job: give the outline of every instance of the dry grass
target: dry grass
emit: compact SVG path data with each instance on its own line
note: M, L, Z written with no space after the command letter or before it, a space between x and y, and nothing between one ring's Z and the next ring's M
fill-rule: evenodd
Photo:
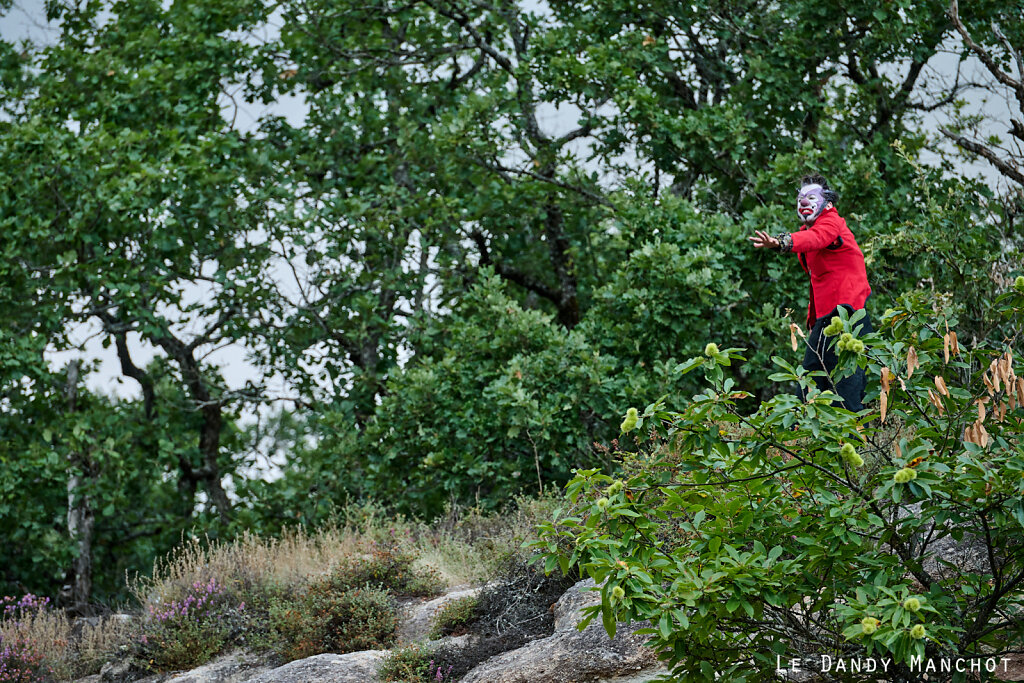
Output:
M562 500L557 490L540 499L521 498L505 514L485 514L473 509L458 509L431 523L390 516L377 506L350 507L341 511L333 522L315 530L293 529L276 538L261 538L248 533L230 542L208 542L185 538L178 548L156 564L151 575L128 581L142 614L180 599L196 586L213 580L233 595L235 604L274 587L298 595L313 581L326 575L348 558L369 557L383 549L394 549L417 558L414 565L437 573L448 586L486 582L512 557L530 554L521 546L536 537L534 526L549 517ZM61 611L45 610L0 622L0 633L5 641L29 643L42 657L42 666L55 680L68 680L98 672L103 663L126 644L137 643L146 625L141 621L108 616L91 626L88 622L71 623Z
M344 558L366 552L368 540L348 529L331 526L309 534L292 529L277 539L263 539L247 533L240 538L226 543L202 543L197 539L185 540L175 551L156 563L151 577L138 577L129 583L130 590L142 605L165 603L177 598L195 582L216 578L222 585L246 588L262 584L296 585L305 581L308 577L320 574Z
M476 510L455 510L433 523L388 516L377 506L347 508L331 523L315 531L291 530L276 539L267 539L248 534L228 543L202 543L198 539L186 540L170 555L157 563L151 576L136 578L129 587L142 606L166 603L180 597L189 586L214 578L223 585L246 591L259 585L297 586L325 573L344 559L367 554L382 545L398 547L415 555L419 566L436 570L448 586L486 581L510 554L522 553L522 542L535 538L533 526L552 512L560 499L555 494L539 499L519 499L514 509L503 515L484 514Z
M94 626L83 622L77 629L63 612L46 610L23 615L15 619L0 620L0 635L5 642L18 642L28 644L40 656L42 669L51 672L51 676L58 680L67 680L96 673L115 650L131 636L131 626L126 620L113 616L103 617Z

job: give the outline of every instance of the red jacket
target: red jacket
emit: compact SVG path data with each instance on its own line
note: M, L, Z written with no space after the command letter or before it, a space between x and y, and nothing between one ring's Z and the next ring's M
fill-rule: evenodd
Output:
M808 308L808 328L812 327L816 319L826 316L840 304L849 304L855 311L864 308L865 302L871 292L867 279L864 257L845 221L833 207L822 212L811 226L802 226L799 232L791 233L792 251L798 255L801 265L810 277L810 300Z

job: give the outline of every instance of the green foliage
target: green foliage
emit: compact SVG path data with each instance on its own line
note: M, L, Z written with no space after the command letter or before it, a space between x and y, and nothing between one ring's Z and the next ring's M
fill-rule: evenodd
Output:
M394 641L398 618L392 599L387 592L369 587L338 591L324 581L310 585L299 601L273 604L269 612L269 625L276 640L274 648L286 662L328 652L341 653L375 649L386 649Z
M868 260L875 307L912 289L956 291L956 327L979 339L1012 335L1012 322L993 323L991 287L1017 274L1019 236L1012 210L994 211L984 189L937 169L908 165L928 143L916 117L929 103L920 75L949 30L944 4L778 3L554 3L543 12L524 2L351 3L322 0L285 4L248 0L175 3L98 1L46 4L53 43L0 45L0 245L0 532L14 540L0 561L0 583L53 594L69 581L76 548L67 526L67 482L76 476L97 520L93 545L97 600L115 600L123 571L144 571L188 529L224 538L249 528L277 532L291 523L317 523L351 500L383 499L429 517L453 502L498 509L516 492L540 490L570 478L573 467L612 464L593 444L610 442L626 408L642 397L689 394L699 386L671 369L710 342L751 350L734 378L747 407L773 396L770 360L806 301L796 264L745 247L751 230L792 228L792 183L810 169L828 174ZM115 400L80 389L77 408L68 405L66 369L54 366L53 351L81 355L77 331L91 326L113 353L132 396ZM1001 60L1008 56L989 24L996 18L1016 41L1019 3L982 2L963 20ZM256 377L244 386L229 386L213 354L227 347L251 363ZM237 421L274 402L273 439ZM259 481L268 460L283 465L279 479ZM135 361L142 348L157 354L145 367Z
M137 644L137 657L150 669L161 671L191 669L204 663L221 651L230 638L233 623L244 617L244 605L214 577L205 582L196 581L174 599L161 600L148 606L148 614Z
M387 591L393 595L404 596L433 597L444 591L444 583L436 571L428 567L415 567L416 556L409 551L393 546L380 546L376 542L369 556L347 557L331 570L323 580L324 586L333 591L339 592L368 587Z
M40 666L42 658L38 652L35 645L27 642L13 641L5 641L0 652L0 681L7 683L41 683L46 680L44 667Z
M461 635L457 632L474 621L478 616L479 597L475 596L466 596L446 603L434 616L429 638L433 640L448 635Z
M588 610L588 620L600 617L611 635L618 621L650 620L653 627L644 631L678 676L696 680L771 680L777 660L812 653L851 656L874 654L895 658L898 676L917 681L922 674L908 669L911 656L998 656L1024 637L1024 623L1015 616L1024 606L1024 547L1019 540L1024 518L1024 439L1024 367L1008 345L956 347L949 312L907 297L881 320L880 332L862 336L865 352L840 351L835 379L864 366L883 416L870 408L856 415L837 406L834 392L817 392L807 372L777 357L774 382L797 383L810 395L807 404L784 392L748 412L737 406L744 395L729 374L740 353L734 348L679 364L677 372L705 371L705 388L673 412L657 401L641 413L653 435L639 434L640 452L622 455L623 470L618 480L591 468L579 470L568 486L569 508L543 527L547 569L578 567L601 584L601 604ZM995 302L1004 318L1018 326L1024 307L1024 296L1010 291ZM948 545L966 544L978 560L958 559ZM840 313L846 330L858 319ZM851 462L851 445L865 466Z
M392 650L381 664L378 674L383 681L391 681L403 683L428 683L434 681L453 680L450 676L452 669L451 665L445 666L443 661L438 660L430 649L414 644L409 646Z

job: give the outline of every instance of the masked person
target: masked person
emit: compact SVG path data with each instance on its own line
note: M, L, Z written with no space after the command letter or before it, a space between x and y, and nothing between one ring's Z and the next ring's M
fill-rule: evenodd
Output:
M749 239L756 248L770 248L795 253L803 269L810 276L810 298L806 323L810 331L802 367L810 371L824 370L831 374L837 363L836 347L823 334L823 330L837 314L839 306L844 306L850 313L864 308L871 291L867 278L864 257L845 221L834 208L839 199L822 175L803 176L797 199L797 214L802 224L799 231L772 236L759 230ZM859 368L855 374L838 382L833 389L843 398L844 407L852 411L861 411L865 387L865 371ZM871 322L866 314L858 324L860 334L872 332ZM833 388L832 381L826 378L814 378L820 390Z

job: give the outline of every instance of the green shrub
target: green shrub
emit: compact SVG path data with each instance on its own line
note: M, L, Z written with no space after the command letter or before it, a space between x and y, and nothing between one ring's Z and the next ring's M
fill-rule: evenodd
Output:
M0 681L7 683L40 683L46 680L42 654L38 652L38 646L33 643L16 640L6 640L0 636Z
M272 647L286 662L326 652L340 653L386 648L394 641L398 620L396 609L390 596L384 591L372 588L353 588L339 591L325 581L309 586L305 593L295 598L283 596L273 601L268 611L269 627L274 636L271 640Z
M408 551L393 546L375 545L370 555L345 558L332 569L325 582L333 591L343 591L356 588L373 587L388 591L395 595L406 596L435 596L444 591L445 583L434 569L414 567L415 555Z
M960 348L952 331L957 320L933 309L933 302L907 296L881 319L880 332L861 336L864 352L841 350L833 380L864 366L869 373L869 398L879 405L855 415L834 405L835 393L817 391L808 373L777 358L773 382L797 383L810 394L807 402L783 392L749 413L736 406L746 396L725 373L740 356L738 348L678 365L678 373L703 368L707 387L675 413L653 403L639 416L638 454L621 454L625 472L618 479L592 470L579 470L567 488L571 507L542 527L547 571L577 567L601 584L601 604L586 610L588 621L599 616L610 634L621 621L651 620L653 627L644 631L678 677L688 680L769 680L779 659L825 654L835 657L879 656L893 659L890 680L925 680L913 658L1002 657L1024 639L1024 545L1020 536L1024 517L1024 369L1009 346ZM996 301L1013 325L1024 319L1024 296L1010 292ZM952 545L973 547L976 561L953 561ZM843 329L852 332L858 317L842 314Z
M465 632L465 627L477 619L477 608L479 604L479 598L475 595L463 597L449 602L436 614L429 636L430 639L436 639L449 635L460 635Z
M454 680L452 673L454 667L450 664L445 664L432 650L415 645L393 650L384 661L378 671L381 680L390 682L411 683L443 681Z
M236 604L231 594L215 578L205 581L196 581L184 591L180 597L150 604L137 647L137 656L148 668L160 671L188 669L201 665L222 650L231 637L232 622L239 618L245 606Z

